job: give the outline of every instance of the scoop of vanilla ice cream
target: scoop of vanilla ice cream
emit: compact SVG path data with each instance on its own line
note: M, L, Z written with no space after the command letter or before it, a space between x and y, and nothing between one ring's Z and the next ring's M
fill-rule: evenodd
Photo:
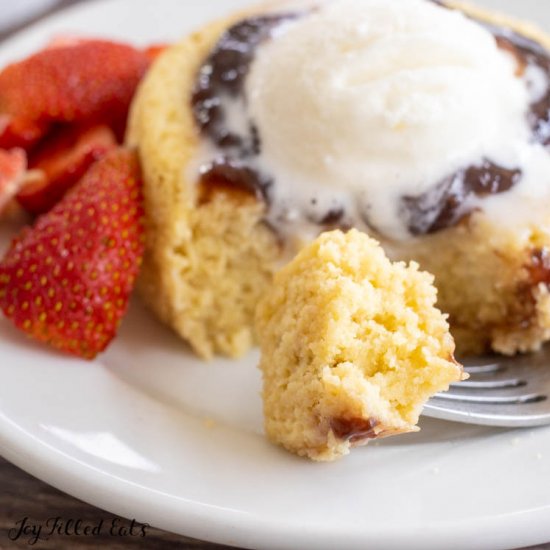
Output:
M369 213L371 224L386 235L401 238L408 234L399 213L399 197L421 194L459 168L479 161L485 156L501 157L510 140L527 141L529 131L525 115L529 102L528 91L523 81L515 76L516 67L511 56L499 50L491 33L459 12L446 9L426 0L336 0L323 3L315 12L284 27L274 39L259 48L247 79L246 92L248 114L257 126L262 144L260 164L275 179L274 193L280 197L291 193L296 204L331 189L337 194L352 191Z

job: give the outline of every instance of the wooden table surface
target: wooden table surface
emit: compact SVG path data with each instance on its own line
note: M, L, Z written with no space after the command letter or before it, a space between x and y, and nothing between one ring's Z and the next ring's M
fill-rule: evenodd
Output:
M142 530L138 525L131 531L135 534L114 535L111 529L113 523L130 531L130 521L115 516L69 496L34 478L13 465L0 458L0 550L7 550L32 547L47 550L80 550L98 548L106 548L110 550L145 549L149 550L194 549L222 549L227 547L199 541L175 535L150 527L145 527L145 537L140 536ZM45 522L51 518L58 518L66 527L69 520L81 520L83 526L101 526L97 535L89 536L71 534L72 530L68 527L69 534L54 534L45 541L47 529ZM22 525L28 527L43 525L42 538L33 545L29 545L33 537L32 533L19 533ZM60 0L57 6L48 12L56 11L81 0ZM0 41L23 27L22 25L7 32L0 33ZM550 544L534 547L529 550L550 550ZM34 19L39 19L43 14Z
M28 548L31 535L23 535L15 541L11 540L18 535L17 523L28 516L27 525L44 524L50 518L60 517L65 523L70 519L81 519L84 525L96 525L103 519L103 527L99 536L72 536L54 535L48 541L40 540L34 545L30 547L42 550L88 550L98 548L105 548L109 550L127 550L131 549L156 550L188 549L205 550L222 550L227 547L185 538L152 528L146 528L146 537L134 536L113 536L108 530L114 520L122 525L129 526L129 521L119 518L67 495L43 483L0 458L0 550ZM550 544L532 548L528 550L550 550Z
M35 548L41 550L88 550L98 548L113 550L144 549L149 550L172 550L184 548L202 550L222 550L227 547L182 537L150 527L145 527L145 536L141 537L141 528L134 528L134 537L129 534L121 536L116 534L118 527L131 527L131 522L108 513L67 495L40 481L0 458L0 550L8 550L22 548ZM76 536L69 527L69 535L55 533L46 541L46 520L58 517L66 524L70 520L82 519L82 526L96 526L103 520L99 535ZM34 545L28 545L32 538L31 534L23 533L18 537L20 522L27 517L26 525L44 525L41 537ZM116 529L111 532L114 520Z

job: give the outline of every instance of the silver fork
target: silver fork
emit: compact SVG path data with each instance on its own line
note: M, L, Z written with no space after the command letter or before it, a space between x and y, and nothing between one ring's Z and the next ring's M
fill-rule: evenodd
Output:
M465 371L471 375L468 380L452 385L449 391L437 394L424 406L423 415L435 418L473 424L507 427L529 427L550 424L550 346L546 346L541 352L509 358L500 356L495 356L465 362Z

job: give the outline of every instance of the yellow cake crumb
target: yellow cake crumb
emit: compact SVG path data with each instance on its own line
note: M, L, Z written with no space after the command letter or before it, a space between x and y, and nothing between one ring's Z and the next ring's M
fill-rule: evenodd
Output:
M391 263L378 243L363 233L353 229L346 233L339 231L325 233L301 251L293 261L276 274L274 282L258 306L256 325L262 353L260 367L263 373L263 393L266 432L271 440L300 455L321 461L333 460L347 454L352 447L366 443L370 439L414 431L423 405L434 393L448 389L449 383L462 379L463 369L453 358L454 344L445 316L435 307L437 295L432 275L419 271L417 264Z

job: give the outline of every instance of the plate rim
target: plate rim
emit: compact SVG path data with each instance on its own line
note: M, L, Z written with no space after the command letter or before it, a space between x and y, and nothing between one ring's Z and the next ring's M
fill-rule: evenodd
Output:
M297 523L284 524L245 512L217 507L191 500L177 497L139 485L84 463L34 437L0 412L0 455L8 461L53 487L103 510L184 536L215 543L248 548L307 549L332 550L336 547L361 550L367 545L379 549L400 549L404 548L423 550L458 549L481 550L490 547L496 550L543 544L550 540L550 504L534 510L523 510L499 516L461 519L457 522L450 520L418 525L414 528L392 533L391 538L385 529L377 531L370 526L368 532L358 531L352 534L345 526L342 531L333 528L322 530ZM146 505L151 523L141 516ZM429 539L424 538L429 532Z

